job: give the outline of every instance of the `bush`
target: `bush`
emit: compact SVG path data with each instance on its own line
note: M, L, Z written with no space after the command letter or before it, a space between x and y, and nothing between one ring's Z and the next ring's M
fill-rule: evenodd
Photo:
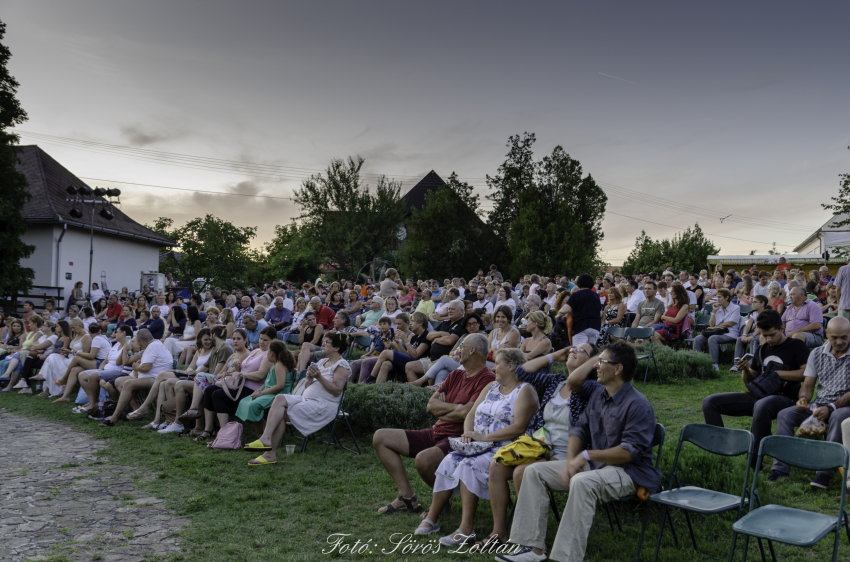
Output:
M719 377L719 373L713 369L711 359L707 353L694 351L689 349L681 349L677 350L666 346L654 345L653 349L657 366L660 372L660 378L662 382L679 382L689 379L697 379L702 380L715 379ZM638 355L649 355L649 343L642 344L633 344ZM635 379L643 379L647 360L639 360L637 373ZM649 360L649 379L657 378L654 361Z
M416 430L430 427L438 420L426 411L426 407L433 393L427 389L410 385L389 382L381 384L349 384L344 407L353 425L361 431L371 433L382 428L394 428Z

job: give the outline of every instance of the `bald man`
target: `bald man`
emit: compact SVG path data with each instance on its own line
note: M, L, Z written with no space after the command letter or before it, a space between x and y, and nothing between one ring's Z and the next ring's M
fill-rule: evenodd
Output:
M842 443L842 426L844 421L850 417L850 357L847 353L850 342L850 320L840 317L831 319L826 329L827 343L811 352L804 373L804 380L799 393L799 399L796 405L782 410L777 417L777 435L793 436L795 430L807 417L812 416L828 424L827 441ZM827 489L835 469L818 472L811 484L812 488ZM791 468L785 463L775 460L768 480L774 481L788 476ZM817 384L817 398L811 400Z

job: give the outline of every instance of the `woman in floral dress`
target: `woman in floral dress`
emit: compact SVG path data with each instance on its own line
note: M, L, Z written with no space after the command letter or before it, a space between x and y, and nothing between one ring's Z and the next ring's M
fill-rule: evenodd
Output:
M450 439L453 451L443 459L436 472L436 477L429 515L415 531L415 535L425 535L439 532L438 516L459 485L462 504L462 519L459 527L453 534L440 538L440 543L447 546L469 543L474 540L473 521L479 498L489 500L489 472L490 462L499 448L511 442L527 431L531 418L538 412L539 404L537 394L533 386L519 381L516 374L516 368L525 362L525 354L514 348L503 348L495 353L495 368L496 380L482 391L464 422L464 432L461 437Z

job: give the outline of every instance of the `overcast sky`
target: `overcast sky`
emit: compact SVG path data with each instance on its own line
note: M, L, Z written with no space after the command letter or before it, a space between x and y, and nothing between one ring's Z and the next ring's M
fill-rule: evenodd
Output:
M364 156L366 171L403 179L405 191L432 168L445 179L453 170L487 193L484 180L503 160L509 135L535 131L537 157L560 145L609 192L602 256L613 264L623 263L642 228L654 238L674 236L678 228L699 222L725 253L766 252L772 242L788 252L830 217L819 205L838 193L838 174L850 171L850 51L846 45L849 2L473 2L283 2L0 0L0 16L7 24L6 44L12 49L11 71L21 84L19 97L30 118L21 131L197 156L299 168L283 179L254 174L178 167L22 137L23 144L38 144L78 176L143 184L287 197L306 171L323 169L332 157ZM187 193L86 179L89 184L122 188L123 210L141 223L167 215L179 224L208 212L260 230L255 246L271 238L275 224L286 224L299 210L288 200ZM664 207L641 201L641 193L662 199Z

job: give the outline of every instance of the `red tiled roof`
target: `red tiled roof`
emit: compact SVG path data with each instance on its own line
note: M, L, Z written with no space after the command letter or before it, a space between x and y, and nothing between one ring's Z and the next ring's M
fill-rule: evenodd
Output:
M65 189L69 186L80 187L88 185L70 172L36 145L16 147L18 159L16 166L17 170L25 175L29 184L29 191L34 197L24 205L23 216L30 223L66 223L71 226L89 229L91 224L90 208L86 205L76 205L85 215L80 219L71 218L70 211L76 204L66 201L70 196ZM103 233L130 238L159 245L174 245L175 242L139 224L125 214L117 207L113 206L111 210L114 216L113 220L107 220L99 215L101 205L95 209L94 222L94 229ZM105 199L92 194L85 199Z

